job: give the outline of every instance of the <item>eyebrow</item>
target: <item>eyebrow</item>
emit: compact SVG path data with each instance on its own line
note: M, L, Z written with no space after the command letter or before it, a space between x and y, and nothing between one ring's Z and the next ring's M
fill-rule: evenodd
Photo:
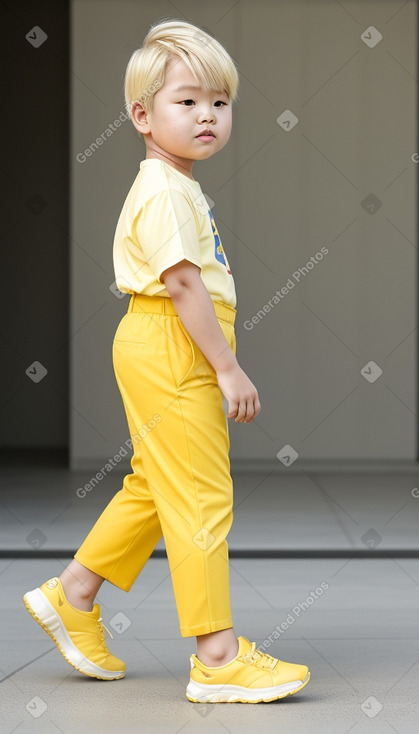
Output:
M190 89L199 90L202 88L199 86L191 85L187 84L183 84L173 90L175 92L179 92L183 90Z
M181 91L190 89L198 91L201 91L202 87L200 86L193 85L187 84L183 84L172 90L174 92L172 93L177 93ZM213 93L215 94L225 94L225 92L219 91L215 92Z

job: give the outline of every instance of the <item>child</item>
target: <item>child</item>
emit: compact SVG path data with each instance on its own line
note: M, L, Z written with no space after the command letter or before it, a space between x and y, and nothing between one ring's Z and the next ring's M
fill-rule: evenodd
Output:
M228 426L222 400L228 401L228 417L248 424L261 412L257 389L237 363L234 325L236 296L233 278L212 213L192 172L193 161L208 159L223 148L231 135L233 101L237 97L238 75L233 61L221 44L202 29L187 22L169 19L152 25L141 48L134 52L126 68L125 101L135 128L144 136L146 155L124 203L116 229L113 254L117 288L131 294L128 309L118 325L113 344L113 363L133 444L132 473L124 477L122 489L111 500L63 573L23 596L28 611L52 638L67 661L83 674L107 680L124 678L126 665L107 650L99 604L93 602L104 579L128 592L163 534L165 542L182 636L197 636L197 653L190 656L191 670L186 696L192 702L266 702L298 692L310 681L308 666L284 662L260 651L244 636L236 637L231 616L227 536L232 523L233 490L230 472Z

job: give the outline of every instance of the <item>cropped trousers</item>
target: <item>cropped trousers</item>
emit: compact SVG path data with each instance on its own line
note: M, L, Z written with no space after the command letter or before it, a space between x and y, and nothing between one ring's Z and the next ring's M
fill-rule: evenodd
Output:
M181 322L171 298L147 295L131 294L127 311L119 323L113 340L113 367L125 410L132 445L131 472L124 477L122 487L112 498L74 556L81 564L123 590L129 591L162 535L164 539L182 637L201 635L233 626L230 603L228 546L226 538L233 522L233 485L230 473L228 424L215 371ZM236 350L234 323L237 310L219 301L213 301L217 320L234 354Z

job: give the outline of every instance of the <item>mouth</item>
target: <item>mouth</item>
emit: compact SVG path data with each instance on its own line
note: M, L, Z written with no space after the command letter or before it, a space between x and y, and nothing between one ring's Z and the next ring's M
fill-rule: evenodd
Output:
M215 138L215 136L214 134L211 130L207 129L198 134L196 137L199 138L207 139L208 138Z

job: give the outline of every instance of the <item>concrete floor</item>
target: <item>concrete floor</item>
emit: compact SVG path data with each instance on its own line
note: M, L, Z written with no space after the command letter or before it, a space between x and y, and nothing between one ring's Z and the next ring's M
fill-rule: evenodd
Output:
M235 517L229 540L232 609L236 632L259 644L286 619L289 625L266 651L278 658L308 665L313 675L308 686L292 697L265 704L192 704L184 693L189 677L189 654L196 651L196 638L181 638L167 558L151 557L128 595L105 581L98 596L104 623L112 630L113 640L105 633L109 649L128 664L124 680L100 681L83 676L66 663L52 642L27 612L20 597L53 575L59 575L113 491L120 478L80 501L73 495L82 478L64 470L21 470L19 478L8 468L3 473L0 575L0 684L0 732L86 733L99 732L193 733L308 732L312 734L417 733L419 725L419 572L417 520L419 501L411 491L415 484L414 475L309 475L284 477L249 474L235 477ZM291 551L305 551L306 557L251 558L235 557L245 548L290 556ZM111 619L120 611L128 620L123 633L113 629ZM323 549L331 554L326 559L312 556ZM369 554L366 558L355 557L360 549ZM324 592L315 594L323 582Z

